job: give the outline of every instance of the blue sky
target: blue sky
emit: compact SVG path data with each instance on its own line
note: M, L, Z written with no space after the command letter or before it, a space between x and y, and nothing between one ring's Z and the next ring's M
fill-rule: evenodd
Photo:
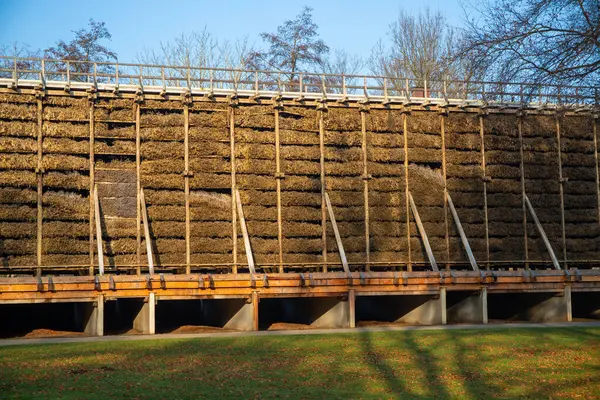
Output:
M0 0L0 45L16 41L29 44L33 48L47 48L57 40L72 38L71 30L86 27L89 18L105 22L113 37L109 47L118 53L120 62L135 62L137 54L145 48L157 48L160 41L169 40L181 33L201 30L206 26L207 30L219 39L232 41L247 36L250 43L261 44L259 36L260 32L272 32L286 20L294 18L301 10L304 4L313 7L313 19L319 26L320 35L331 48L343 48L351 53L366 57L370 54L371 49L379 38L385 39L389 25L402 9L415 14L427 6L433 10L440 10L446 14L451 25L459 26L462 22L461 0L402 0L398 1L378 0L367 1L347 0L316 1L308 0L289 2L278 0L253 1L231 0L192 1L176 0L117 1L113 0L83 1Z

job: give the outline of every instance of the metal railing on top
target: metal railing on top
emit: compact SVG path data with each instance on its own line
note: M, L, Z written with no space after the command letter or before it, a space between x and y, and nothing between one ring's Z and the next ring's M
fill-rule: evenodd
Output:
M486 104L510 104L539 107L554 105L581 107L598 106L600 102L600 87L590 86L546 85L523 83L448 80L442 81L425 81L416 79L361 75L341 75L218 68L204 68L189 66L175 66L110 62L96 62L22 58L0 57L0 81L7 81L18 87L21 81L34 82L44 85L51 83L67 86L82 84L118 88L122 86L152 87L165 89L178 88L211 92L224 91L262 94L268 92L311 97L316 95L341 99L363 98L394 102L409 102L413 99L419 99L421 103L431 101L446 102L450 101L479 102Z

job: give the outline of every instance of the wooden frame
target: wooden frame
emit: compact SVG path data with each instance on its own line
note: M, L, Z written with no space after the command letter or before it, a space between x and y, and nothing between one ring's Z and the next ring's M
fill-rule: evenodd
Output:
M408 196L411 209L416 222L421 239L425 248L428 259L431 266L434 271L439 271L439 269L431 248L426 231L425 230L421 220L413 198L411 193L408 191Z
M140 203L139 205L141 210L144 228L144 236L146 244L147 258L148 262L149 274L154 276L154 265L152 247L151 239L148 220L145 198L143 188L140 188L139 199L140 197Z
M339 231L332 206L327 192L325 190L324 194L328 213L333 228L337 246L340 257L344 271L350 277L350 270L342 240Z
M524 197L527 207L533 219L537 229L552 260L554 267L559 270L562 269L560 265L553 249L544 230L530 201L527 195L525 193Z
M98 261L99 275L102 276L104 275L104 265L103 244L101 224L101 218L99 201L98 196L98 192L97 185L94 185L93 195L95 224L96 234L97 251L98 255Z
M467 254L471 266L474 271L480 271L465 233L451 197L449 193L446 191L446 198L455 224L459 233L461 240L463 246Z
M251 276L255 276L256 272L254 258L252 250L249 236L245 218L241 201L239 190L236 187L235 192L235 198L240 225L242 232L246 255L248 261L248 265Z

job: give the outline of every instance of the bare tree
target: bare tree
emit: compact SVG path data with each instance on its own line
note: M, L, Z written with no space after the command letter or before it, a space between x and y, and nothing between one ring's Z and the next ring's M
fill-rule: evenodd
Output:
M365 65L364 60L356 55L349 54L346 50L340 49L336 49L328 59L324 61L322 68L325 74L327 74L326 85L332 88L330 90L337 93L341 93L343 91L342 84L342 76L344 77L345 85L348 86L355 86L357 83L356 75L360 73Z
M0 46L0 56L7 58L0 60L0 67L1 71L0 76L4 78L12 78L13 76L15 66L19 71L34 70L37 62L32 59L40 57L40 50L34 50L27 44L15 41L9 44ZM26 73L18 77L22 79L31 78L35 79L37 76Z
M90 18L88 30L84 28L73 31L75 37L69 41L60 40L56 42L55 46L45 49L44 54L45 58L58 60L77 61L69 66L74 80L87 80L92 72L92 62L101 62L116 61L118 57L116 53L100 43L102 40L111 40L111 34L105 26L105 22L97 22ZM66 63L59 63L48 67L59 73L66 71ZM108 72L112 71L111 66L100 66L99 72Z
M276 33L262 33L261 38L269 45L268 50L255 51L250 54L247 64L251 69L264 69L282 72L285 80L289 82L295 82L298 78L298 74L302 72L313 72L321 68L329 51L329 47L318 36L318 26L312 21L312 8L305 6L300 14L293 20L288 20L278 27Z
M440 12L432 12L427 8L415 17L401 10L396 20L390 26L388 35L391 43L389 47L380 40L373 49L370 64L372 72L377 75L387 77L390 90L401 91L405 88L405 79L410 79L413 86L423 86L425 82L449 80L470 80L475 72L469 66L468 61L456 57L455 50L457 43L457 32L447 24L446 17Z
M575 83L595 85L600 84L600 0L485 0L469 6L476 11L474 16L465 12L467 23L465 40L462 46L462 52L487 71L487 77L503 81L520 80L536 83Z

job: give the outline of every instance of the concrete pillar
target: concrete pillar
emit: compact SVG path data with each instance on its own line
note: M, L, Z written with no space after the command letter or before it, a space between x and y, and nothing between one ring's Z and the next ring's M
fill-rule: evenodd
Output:
M451 323L479 323L488 324L487 288L483 287L479 292L473 293L453 293L449 302L449 306L447 310L448 316L448 321Z
M572 312L572 295L571 286L566 286L564 292L565 299L566 303L567 313L567 320L568 322L572 322L572 317L573 319Z
M149 294L147 302L143 303L139 311L135 317L133 323L133 328L138 331L144 334L155 334L155 312L156 302L155 293L151 292Z
M356 296L355 291L356 290L353 289L349 290L348 298L349 310L349 327L351 328L355 328L356 326Z
M100 294L98 297L96 302L90 303L83 303L81 308L76 308L83 311L81 313L77 312L77 321L81 321L85 333L92 336L104 336L104 295Z
M316 328L345 328L352 327L354 321L353 320L349 298L343 299L328 297L323 298L314 298L312 302L310 310L312 323L309 326Z
M218 311L225 321L223 327L227 329L231 329L245 331L249 331L258 330L258 296L257 292L253 292L252 297L246 300L241 300L237 299L217 301Z

